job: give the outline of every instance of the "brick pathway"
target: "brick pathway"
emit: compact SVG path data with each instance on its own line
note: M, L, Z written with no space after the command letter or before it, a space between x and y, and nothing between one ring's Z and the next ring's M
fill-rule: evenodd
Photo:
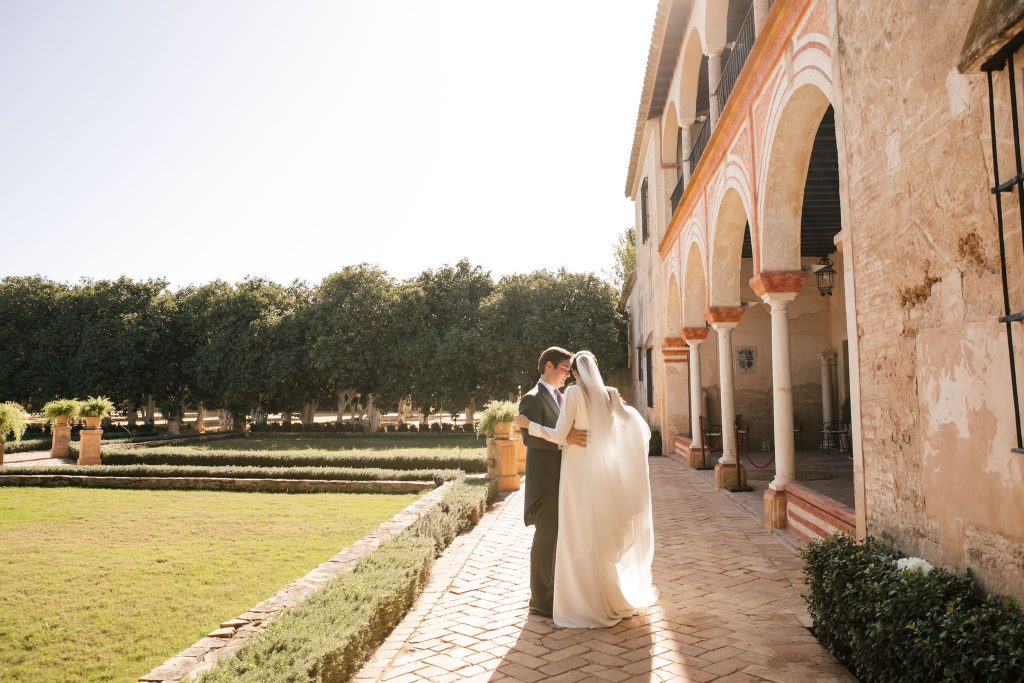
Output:
M810 623L800 595L802 584L799 558L726 495L717 492L693 471L667 457L650 460L656 524L655 580L662 592L658 606L610 629L557 629L549 619L527 614L528 586L528 552L533 529L522 526L522 490L507 497L470 533L457 539L435 566L430 583L416 605L355 679L360 682L537 681L852 681L856 680L821 647L805 627Z

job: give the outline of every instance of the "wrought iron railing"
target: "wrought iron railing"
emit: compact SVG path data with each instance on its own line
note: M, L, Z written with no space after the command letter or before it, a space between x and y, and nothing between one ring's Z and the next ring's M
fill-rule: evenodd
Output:
M690 166L691 176L695 170L706 147L710 139L711 131L711 127L709 119L706 116L701 118L701 126L694 138L694 143L691 149L689 161Z
M686 178L685 174L681 174L678 179L677 183L671 195L671 204L673 215L680 202L686 186L685 179Z
M717 101L719 113L724 111L725 105L747 60L755 40L754 11L752 4L733 42L727 62L724 66L717 86L714 95Z

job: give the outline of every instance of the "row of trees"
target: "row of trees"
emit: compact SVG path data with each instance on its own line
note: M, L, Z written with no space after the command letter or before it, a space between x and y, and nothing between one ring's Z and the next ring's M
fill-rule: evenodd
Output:
M54 397L106 394L132 411L154 397L164 415L174 419L186 409L202 406L260 418L268 412L299 412L308 420L317 407L337 404L339 413L352 408L358 395L365 409L395 410L402 399L422 413L454 412L532 385L536 378L536 359L542 349L553 344L594 350L607 371L625 362L625 320L615 288L593 275L543 271L494 279L479 267L463 261L400 282L379 268L365 264L347 267L314 286L298 281L287 286L254 277L233 285L220 280L171 292L165 280L83 281L75 286L38 277L7 277L0 281L0 400L15 400L35 410Z

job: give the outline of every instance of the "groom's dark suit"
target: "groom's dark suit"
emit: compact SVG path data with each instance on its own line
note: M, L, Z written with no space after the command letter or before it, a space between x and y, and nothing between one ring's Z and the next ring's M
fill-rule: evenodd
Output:
M522 437L527 449L526 480L524 510L524 521L526 525L536 525L531 552L531 597L530 606L543 613L551 615L553 608L555 553L558 529L558 498L561 458L561 452L555 444L537 437L530 436L528 430L522 429ZM533 422L553 428L556 424L561 410L547 387L539 383L522 397L518 410Z

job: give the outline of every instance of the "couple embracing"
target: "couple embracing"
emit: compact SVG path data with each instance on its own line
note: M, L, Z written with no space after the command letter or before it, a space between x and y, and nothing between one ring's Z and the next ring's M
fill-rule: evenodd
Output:
M647 454L650 431L642 417L622 401L616 389L605 387L594 356L586 350L575 354L553 346L542 353L537 367L541 377L537 385L522 397L516 424L522 429L527 452L524 522L535 527L531 558L531 612L552 617L556 625L569 628L611 626L653 604L659 596L651 575L654 546ZM564 392L560 391L571 373L577 383Z

